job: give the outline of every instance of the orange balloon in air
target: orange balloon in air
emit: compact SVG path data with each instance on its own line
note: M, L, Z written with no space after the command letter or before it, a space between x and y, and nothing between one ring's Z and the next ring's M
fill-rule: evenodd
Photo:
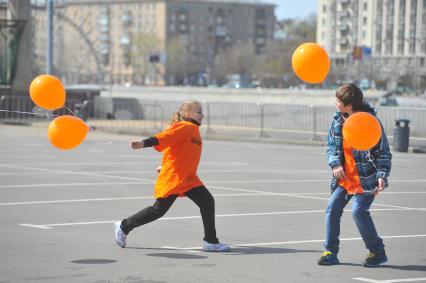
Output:
M308 83L319 83L325 80L330 68L330 61L329 57L327 53L322 47L315 43L304 43L298 47L294 52L292 58L292 66L295 73L300 79Z
M53 110L64 107L66 95L64 87L60 80L54 76L48 74L44 74L35 78L31 83L29 90L30 96L33 102L38 106L46 110Z
M76 117L69 115L64 115L56 118L51 122L48 128L48 136L51 144L59 149L64 150L68 150L74 148L78 146L82 143L86 136L89 130L89 126L82 120Z
M375 146L379 141L381 137L382 133L381 125L376 118L372 115L366 112L357 112L357 113L350 115L348 119L344 122L343 129L343 138L348 144L348 145L357 150L367 150Z

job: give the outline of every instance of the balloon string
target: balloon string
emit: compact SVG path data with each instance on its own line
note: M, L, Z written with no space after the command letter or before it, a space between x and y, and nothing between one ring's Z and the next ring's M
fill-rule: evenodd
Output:
M47 112L48 113L35 113L31 112L17 111L6 110L0 109L0 112L2 112L14 113L23 114L34 115L43 116L47 116L47 118L53 117L57 117L60 115L51 115Z
M64 108L68 110L70 112L76 117L82 120L84 120L79 117L70 109L65 105L64 104ZM94 131L94 127L90 126L87 122L83 121L89 128L90 131Z
M76 117L78 117L74 112L65 105L64 106L65 110L66 109L70 112Z

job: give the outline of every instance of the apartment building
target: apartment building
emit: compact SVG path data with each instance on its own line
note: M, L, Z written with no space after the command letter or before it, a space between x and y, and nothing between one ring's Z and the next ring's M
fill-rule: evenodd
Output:
M274 13L275 5L255 0L122 0L116 1L106 0L61 0L56 2L55 13L55 28L59 37L55 42L57 64L63 67L65 76L71 81L78 80L83 76L91 83L100 71L105 82L155 85L178 84L183 79L192 79L196 81L202 74L208 74L214 67L215 56L223 49L237 45L251 46L260 54L272 40L275 20ZM35 40L39 41L38 49L43 49L45 28L41 23L46 17L41 5L35 10L33 18L38 22ZM80 45L76 45L75 41L81 41ZM88 65L91 70L87 71Z
M335 67L352 66L349 70L347 75L360 80L365 75L371 76L374 80L388 83L387 87L392 88L410 81L416 89L426 89L426 0L318 0L317 40L329 53Z

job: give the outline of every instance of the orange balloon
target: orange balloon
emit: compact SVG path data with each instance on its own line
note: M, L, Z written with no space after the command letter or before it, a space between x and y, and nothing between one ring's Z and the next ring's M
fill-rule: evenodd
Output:
M60 80L54 76L48 74L44 74L35 78L31 83L29 90L30 96L33 102L38 106L46 110L53 110L64 107L65 102L65 98L66 96L64 87Z
M350 115L348 119L344 122L343 129L343 138L348 144L348 145L357 150L367 150L375 146L379 141L381 137L382 132L381 126L378 120L372 115L366 112L357 112L357 113Z
M327 53L322 47L315 43L304 43L298 47L294 52L292 58L292 66L295 73L300 79L308 83L319 83L325 80L330 68L330 61Z
M78 118L70 115L64 115L56 118L51 122L48 128L48 136L51 144L59 149L68 150L74 148L78 146L82 143L86 136L89 130L89 126L85 122Z

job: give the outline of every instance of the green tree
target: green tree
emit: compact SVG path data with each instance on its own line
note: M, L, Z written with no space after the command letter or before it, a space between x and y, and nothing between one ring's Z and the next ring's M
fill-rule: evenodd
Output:
M316 38L316 17L313 15L303 20L297 20L289 19L281 21L277 23L277 31L281 36L273 41L268 47L265 53L260 56L255 73L256 77L260 79L261 85L267 87L288 87L288 86L300 84L302 82L295 75L292 69L292 65L291 61L294 50L301 44L307 42L315 42Z
M191 72L190 68L189 59L189 54L188 49L185 42L185 37L175 36L168 41L166 49L167 55L167 62L166 66L168 79L169 84L181 84L186 76Z
M130 55L131 61L130 63L136 74L140 75L142 77L142 81L145 81L145 77L152 72L156 72L156 66L150 66L153 65L149 63L149 54L158 54L162 52L164 44L164 42L154 34L150 33L142 32L138 32L133 34L132 35L132 49Z

